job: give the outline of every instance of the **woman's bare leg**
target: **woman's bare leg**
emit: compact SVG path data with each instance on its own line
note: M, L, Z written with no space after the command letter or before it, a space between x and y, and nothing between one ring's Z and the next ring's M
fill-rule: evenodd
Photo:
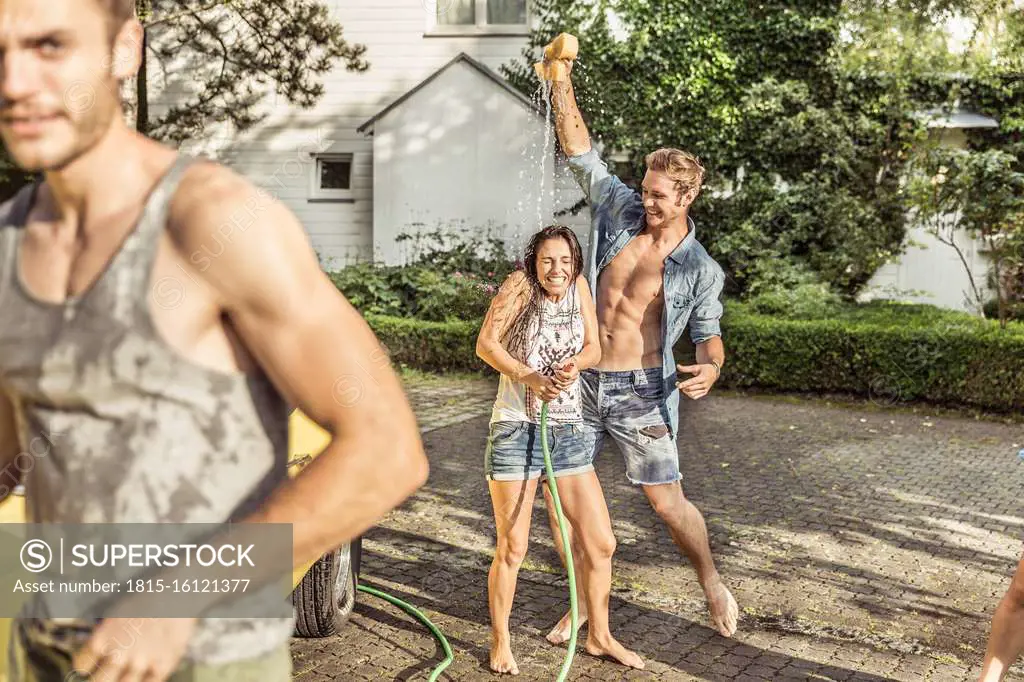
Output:
M561 560L564 569L566 566L566 558L554 503L550 490L546 482L542 484L547 512L556 550ZM584 564L586 560L584 553L575 538L572 526L566 518L567 531L573 553L575 578L579 593L586 593ZM547 635L546 639L553 644L558 645L568 642L571 634L571 610L567 609L566 613ZM588 611L585 598L578 605L578 627L582 627L588 619Z
M609 623L609 606L612 558L616 544L606 503L596 472L591 471L584 474L561 477L557 479L560 500L566 517L576 531L574 545L580 546L583 559L583 584L589 619L586 649L590 654L597 656L610 656L626 666L643 669L646 665L638 655L622 646L611 634ZM574 563L577 556L574 552Z
M509 619L515 592L518 573L527 552L532 508L537 484L537 479L526 481L488 481L495 517L497 536L495 555L488 575L488 590L492 637L490 660L491 669L497 672L518 675L519 671L511 650Z

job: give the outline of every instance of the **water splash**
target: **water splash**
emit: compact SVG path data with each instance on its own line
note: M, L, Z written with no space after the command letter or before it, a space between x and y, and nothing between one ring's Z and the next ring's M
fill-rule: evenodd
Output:
M519 175L519 190L524 199L518 202L517 207L518 218L511 238L510 251L521 257L528 237L547 224L554 222L554 213L555 201L558 196L554 160L554 124L551 97L553 89L553 82L540 78L538 84L530 98L531 103L538 112L544 111L544 134L542 143L535 137L531 137L530 141L522 146L520 153L524 169L537 168L536 189L530 187L529 171L521 171ZM535 218L527 216L529 196L536 190L536 224L531 224ZM574 70L586 68L578 58L574 63ZM547 161L552 160L552 172L547 172ZM545 191L546 182L551 182L551 190ZM551 203L545 212L545 199ZM523 228L527 228L527 234L523 235Z
M544 143L540 160L540 164L538 196L538 220L536 229L540 229L547 223L543 208L544 200L544 189L546 177L546 164L552 155L551 143L552 143L551 99L552 83L542 79L540 88L545 104L544 131ZM550 180L554 181L553 175Z
M537 138L528 134L527 140L520 148L521 167L517 189L521 198L517 203L514 227L510 243L506 244L512 258L517 259L522 256L523 246L523 230L531 223L529 200L533 192L532 187L534 181L533 170L537 156ZM531 95L530 102L534 110L539 110L541 93L538 88Z
M554 180L553 175L547 172L546 161L553 156L553 143L551 93L552 85L548 80L540 81L530 98L531 103L536 111L544 113L544 133L542 142L537 136L531 135L528 142L522 146L520 153L524 170L520 171L518 188L523 199L517 202L515 228L511 238L511 244L507 245L516 258L521 258L524 253L525 244L529 237L552 219L551 210L545 211L544 201L554 195L554 191L545 192L545 184ZM530 200L536 201L531 212Z

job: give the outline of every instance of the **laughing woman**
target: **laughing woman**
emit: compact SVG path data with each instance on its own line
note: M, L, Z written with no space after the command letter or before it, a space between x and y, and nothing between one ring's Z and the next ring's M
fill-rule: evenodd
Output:
M534 496L545 469L540 432L541 404L548 403L548 442L563 509L577 536L573 546L581 546L583 556L576 557L589 621L586 650L593 655L610 656L629 667L644 668L641 658L612 638L608 621L608 606L615 541L604 496L594 469L583 424L578 372L598 364L601 356L594 301L582 272L582 251L573 230L558 225L546 227L532 237L525 254L525 271L514 272L503 283L490 306L477 341L476 354L501 374L497 396L493 407L484 465L495 516L497 541L488 584L492 637L490 664L494 672L519 674L511 649L509 622L518 573L526 554Z

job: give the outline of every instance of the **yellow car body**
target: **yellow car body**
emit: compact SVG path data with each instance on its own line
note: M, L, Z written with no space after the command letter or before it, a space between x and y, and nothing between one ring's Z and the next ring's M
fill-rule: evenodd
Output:
M289 473L293 476L310 460L320 454L330 441L330 435L297 409L291 416L289 430ZM26 523L24 497L11 495L0 505L0 523ZM7 644L10 634L12 618L0 618L0 682L7 682ZM303 565L297 566L293 571L293 588L298 585L315 560Z

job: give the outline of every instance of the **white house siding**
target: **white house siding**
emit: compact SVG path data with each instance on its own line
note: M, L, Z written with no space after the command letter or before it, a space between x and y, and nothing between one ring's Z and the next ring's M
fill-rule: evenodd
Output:
M358 127L463 51L494 70L519 56L527 36L494 36L438 37L425 35L434 6L431 0L324 0L335 18L343 27L346 41L367 45L368 72L350 73L340 66L322 78L326 91L316 107L306 110L290 106L285 99L271 93L267 98L268 119L241 137L226 131L213 145L230 148L230 153L222 156L223 161L278 197L301 219L321 257L337 266L372 255L374 203L373 180L373 139L356 131ZM309 201L312 162L299 160L299 153L315 147L323 152L353 153L353 198L350 203ZM174 101L174 92L158 93L160 67L151 63L149 72L153 89L151 106L158 115L161 102Z
M547 223L551 215L554 134L541 115L466 61L458 61L373 123L374 189L374 246L380 260L389 264L407 262L411 255L408 243L396 243L398 234L432 230L498 236L515 251L542 221Z
M924 229L918 227L908 230L907 242L911 244L897 262L886 264L877 271L865 289L862 300L877 298L935 305L940 307L971 312L977 312L972 288L965 267L954 249L938 241ZM979 251L979 243L971 240L962 230L955 235L955 241L963 249L965 258L970 265L979 290L985 291L988 266L985 258Z
M935 305L940 307L978 313L968 272L953 248L940 242L923 228L913 226L908 230L906 251L897 259L881 267L872 277L861 296L861 300L884 299ZM954 241L960 246L973 274L975 283L979 290L985 292L989 267L987 259L981 252L981 242L971 239L962 229L955 232ZM942 145L961 147L967 142L963 130L949 129L936 132Z

